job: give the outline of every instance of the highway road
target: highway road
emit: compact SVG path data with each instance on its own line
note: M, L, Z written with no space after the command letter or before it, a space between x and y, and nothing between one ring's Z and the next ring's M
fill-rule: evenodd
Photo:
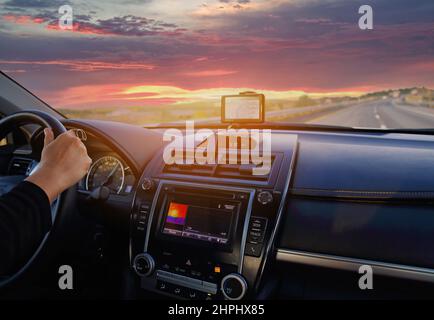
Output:
M348 126L352 127L373 128L389 129L398 128L434 128L434 108L430 108L421 106L404 105L392 100L378 100L350 105L311 114L307 116L296 118L281 119L280 121L297 122L328 125Z
M274 122L303 123L330 125L364 128L397 129L434 129L434 108L430 108L422 106L408 105L392 99L377 100L349 103L326 104L319 106L310 106L294 108L288 108L266 112L266 121ZM196 122L211 123L220 122L220 117L213 117L202 119L196 119ZM171 123L180 124L185 123L185 120L180 120ZM157 126L160 124L144 124L144 126Z

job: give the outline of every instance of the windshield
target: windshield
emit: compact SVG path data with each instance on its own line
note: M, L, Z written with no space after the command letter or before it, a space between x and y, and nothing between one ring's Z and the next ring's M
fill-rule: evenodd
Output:
M201 0L177 1L171 0L111 1L1 0L0 5L0 69L67 117L118 121L142 125L190 120L220 122L221 97L247 91L265 95L265 120L271 122L303 123L375 128L434 128L434 2L430 0L386 0L364 1L332 0ZM3 86L0 96L7 99Z

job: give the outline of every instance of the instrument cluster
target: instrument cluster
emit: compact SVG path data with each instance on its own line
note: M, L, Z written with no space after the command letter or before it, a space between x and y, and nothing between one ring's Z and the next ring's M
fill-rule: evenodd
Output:
M109 188L112 194L124 195L132 193L135 181L135 178L131 169L124 161L114 154L99 154L97 155L92 155L93 162L85 178L79 183L79 189L83 191L91 192L99 187L105 187Z

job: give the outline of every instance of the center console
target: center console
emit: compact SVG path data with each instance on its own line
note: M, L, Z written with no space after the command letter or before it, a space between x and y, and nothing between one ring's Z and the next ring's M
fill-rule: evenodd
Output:
M137 243L143 243L143 248L134 247L135 253L132 265L137 274L141 276L141 286L149 290L176 295L187 298L200 298L213 299L217 298L240 299L247 293L248 284L242 275L246 242L256 240L256 250L260 250L258 245L264 235L267 221L261 217L255 220L254 228L249 228L255 191L254 189L234 187L214 187L191 183L161 180L158 185L154 202L143 201L139 206L136 231L146 234L142 240L136 238ZM253 234L248 236L249 230Z
M270 252L280 213L283 208L285 195L288 189L296 147L295 138L285 153L274 153L272 170L267 180L227 179L219 180L213 177L193 176L194 170L188 169L185 175L166 174L158 157L154 166L144 172L137 189L131 215L130 234L130 262L140 290L157 293L175 298L209 300L220 299L235 300L255 297ZM279 175L282 170L285 174Z

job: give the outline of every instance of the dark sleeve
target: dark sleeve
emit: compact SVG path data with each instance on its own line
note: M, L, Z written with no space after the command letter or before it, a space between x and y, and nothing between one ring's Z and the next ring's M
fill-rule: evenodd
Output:
M51 226L51 210L48 197L44 191L36 185L27 181L23 181L10 191L0 197L0 276L17 271L19 267L23 266L35 251L41 242L44 236Z

